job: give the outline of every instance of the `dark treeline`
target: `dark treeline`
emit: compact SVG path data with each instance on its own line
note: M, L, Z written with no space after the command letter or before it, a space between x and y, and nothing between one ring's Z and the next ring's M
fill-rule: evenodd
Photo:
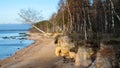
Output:
M59 31L62 32L68 33L72 33L76 32L77 33L81 33L85 35L86 39L88 38L88 34L89 35L92 33L94 35L100 34L98 35L106 34L119 35L120 31L120 17L119 19L120 13L120 3L119 5L120 1L118 0L60 0L59 3L59 7L58 12L57 14L53 14L50 20L50 22L54 24L54 27L53 28L57 29L59 25ZM56 26L57 24L57 28Z
M105 38L114 37L119 37L120 29L120 0L60 0L58 4L59 5L58 10L58 12L53 14L47 24L46 22L42 27L43 23L38 23L35 25L41 24L41 27L38 28L40 28L46 32L55 32L72 33L78 33L82 35L85 39L101 38L107 37Z

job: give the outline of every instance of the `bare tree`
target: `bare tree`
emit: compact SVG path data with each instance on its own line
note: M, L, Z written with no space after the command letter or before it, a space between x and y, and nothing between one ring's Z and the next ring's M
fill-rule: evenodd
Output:
M29 9L21 9L19 13L18 14L22 19L23 22L30 24L33 24L31 25L39 31L43 33L45 33L45 32L34 25L34 23L36 23L42 20L42 16L41 16L40 12L37 11L33 9L27 8Z

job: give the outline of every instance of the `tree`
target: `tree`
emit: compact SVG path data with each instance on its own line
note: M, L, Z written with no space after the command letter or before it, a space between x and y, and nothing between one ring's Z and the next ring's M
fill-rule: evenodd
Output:
M41 16L40 12L37 11L33 9L27 8L29 9L21 9L19 13L18 14L22 19L22 21L28 23L29 24L33 24L31 25L39 31L43 33L45 33L45 32L34 25L34 23L36 23L42 20L43 17Z

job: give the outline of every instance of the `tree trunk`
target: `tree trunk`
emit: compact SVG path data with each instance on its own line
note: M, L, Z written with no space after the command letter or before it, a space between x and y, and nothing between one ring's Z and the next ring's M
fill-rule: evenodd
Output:
M43 33L47 33L43 31L34 25L31 25L39 31Z

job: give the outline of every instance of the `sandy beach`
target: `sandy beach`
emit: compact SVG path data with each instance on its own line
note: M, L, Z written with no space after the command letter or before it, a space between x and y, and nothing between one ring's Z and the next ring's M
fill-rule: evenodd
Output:
M0 68L86 68L84 67L78 66L78 67L76 66L74 61L70 60L66 60L61 57L57 57L55 54L55 50L56 46L54 42L54 39L49 37L46 37L45 35L38 33L29 33L30 37L28 39L36 41L34 43L29 46L25 48L20 50L21 51L16 52L16 54L9 58L2 60L0 60ZM82 54L80 58L83 57Z
M55 63L61 59L60 57L56 57L54 51L55 53L55 48L54 39L49 38L45 37L38 33L29 33L30 35L29 39L35 40L35 42L31 45L26 48L23 49L17 52L16 53L15 55L11 57L0 61L0 66L1 66L0 68L52 68L52 67Z

